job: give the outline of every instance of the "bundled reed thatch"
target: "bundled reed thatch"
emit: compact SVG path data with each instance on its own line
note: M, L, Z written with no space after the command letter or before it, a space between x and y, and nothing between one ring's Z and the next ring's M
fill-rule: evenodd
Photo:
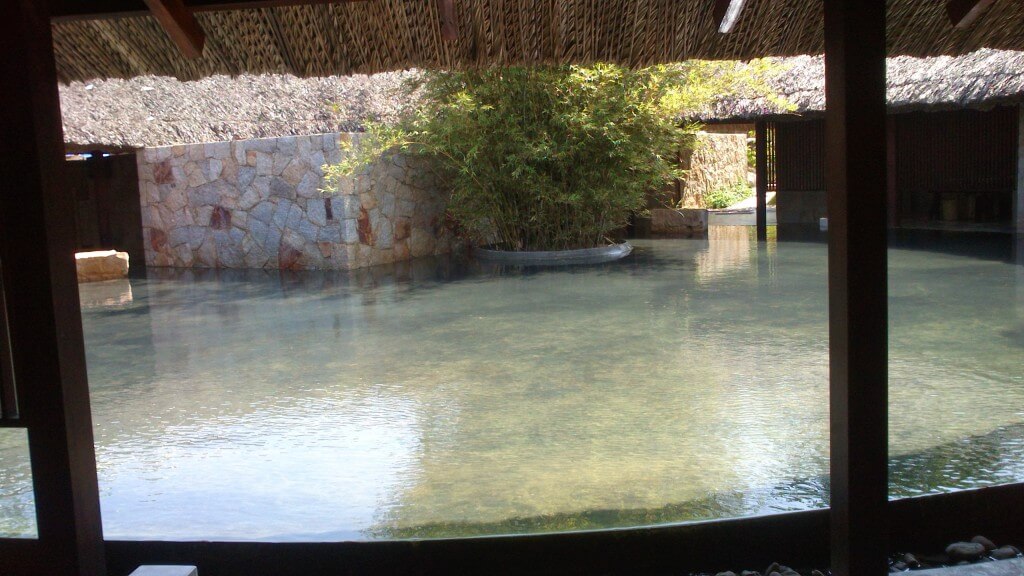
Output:
M71 152L101 149L128 149L188 143L196 143L336 132L362 131L366 121L392 121L410 101L401 88L405 81L415 76L413 71L381 74L303 79L288 75L213 76L193 82L182 82L173 78L148 76L125 80L99 80L88 83L76 82L60 87L65 140Z
M215 76L188 83L171 78L146 76L128 80L102 80L89 83L75 82L60 88L65 138L70 150L118 149L344 131L362 131L367 120L390 121L413 102L399 88L418 73L411 71L362 76L301 79L290 75ZM984 108L1000 104L1024 101L1024 52L985 50L963 56L926 58L896 57L889 59L889 105L896 111L964 107ZM699 120L736 120L784 114L816 114L824 111L824 66L822 57L803 56L781 59L778 76L773 82L775 90L797 108L789 112L762 98L723 99L698 114Z
M887 60L887 97L890 110L896 112L961 108L989 108L997 105L1024 102L1024 52L984 49L958 57L941 56L932 58L894 57ZM800 56L780 60L780 73L771 83L776 92L796 108L784 111L777 103L761 98L720 99L710 110L701 111L702 120L745 120L789 114L814 115L825 111L824 74L824 59L820 56Z
M197 13L197 17L207 36L205 54L198 60L185 60L151 16L136 16L99 20L57 21L53 28L59 76L65 81L156 75L192 79L218 74L289 73L304 77L400 70L412 67L441 67L548 62L586 63L601 60L634 66L691 59L736 59L823 53L823 17L821 0L748 0L733 34L718 34L713 18L712 2L691 0L455 0L458 38L450 43L442 39L437 2L424 0L373 0L285 7ZM972 28L956 31L947 20L944 1L888 0L888 40L890 53L923 56L964 53L983 47L1024 50L1024 2L996 1Z

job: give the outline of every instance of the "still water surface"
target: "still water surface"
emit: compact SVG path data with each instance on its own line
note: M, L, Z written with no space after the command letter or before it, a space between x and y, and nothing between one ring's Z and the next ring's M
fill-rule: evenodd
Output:
M634 256L615 264L567 269L509 270L444 259L347 273L192 272L151 270L146 279L81 286L105 533L113 539L328 540L448 536L612 527L756 514L823 506L828 500L826 247L815 243L772 243L759 249L743 228L715 228L709 240L637 241ZM890 347L892 494L900 497L1024 479L1024 269L1002 254L894 248L890 250ZM0 534L23 535L34 533L29 470L21 436L6 430L0 438Z

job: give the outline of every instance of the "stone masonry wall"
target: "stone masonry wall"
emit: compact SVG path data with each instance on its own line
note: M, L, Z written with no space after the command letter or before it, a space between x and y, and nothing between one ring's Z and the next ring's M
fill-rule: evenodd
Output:
M177 146L145 149L137 153L146 265L191 268L349 269L450 252L455 241L444 225L445 198L430 170L401 155L386 156L357 176L347 179L336 194L322 194L322 164L339 162L342 156L338 141L362 137L358 134L329 134Z
M682 152L683 167L688 170L682 186L682 207L705 207L704 195L718 188L734 186L737 182L747 183L748 164L747 159L747 136L743 134L723 134L700 132L696 135L692 150Z

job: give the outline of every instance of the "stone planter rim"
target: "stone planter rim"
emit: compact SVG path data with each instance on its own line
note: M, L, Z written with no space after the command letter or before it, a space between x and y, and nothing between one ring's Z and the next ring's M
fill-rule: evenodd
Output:
M580 264L591 264L615 261L629 255L633 249L632 245L628 242L599 247L569 250L549 251L509 251L480 247L474 247L473 255L482 261L490 263L522 265L554 266Z

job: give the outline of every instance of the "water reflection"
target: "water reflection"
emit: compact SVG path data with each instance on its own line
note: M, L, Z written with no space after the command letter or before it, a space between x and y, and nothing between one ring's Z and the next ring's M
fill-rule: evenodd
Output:
M110 538L334 539L438 536L624 526L817 507L827 500L827 325L824 244L756 244L741 230L715 230L708 240L638 241L635 255L619 263L564 269L493 268L445 257L348 273L158 270L132 285L132 302L84 310L105 530ZM895 494L915 494L1021 478L1024 384L1021 374L1021 268L1001 259L900 248L890 251L892 294L891 427ZM0 494L0 530L15 532L25 513ZM6 495L24 485L24 477L6 476ZM0 457L24 467L3 443Z

